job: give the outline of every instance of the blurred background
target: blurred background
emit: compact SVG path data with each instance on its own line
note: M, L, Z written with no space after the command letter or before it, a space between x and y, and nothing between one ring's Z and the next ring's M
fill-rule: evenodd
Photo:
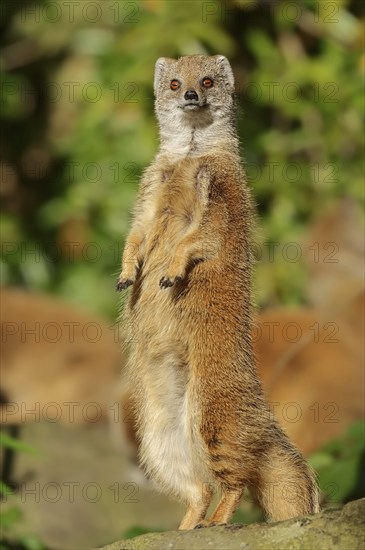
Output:
M355 0L229 1L119 0L44 1L8 0L1 7L1 276L1 369L2 475L1 548L89 548L143 532L177 528L183 507L152 491L134 463L133 430L121 374L125 358L116 321L121 301L114 288L140 175L157 151L158 137L154 115L152 84L154 64L159 56L175 57L194 54L225 54L231 62L237 80L238 126L248 179L259 213L254 249L257 262L254 275L257 318L254 333L259 369L268 398L281 423L318 471L324 507L365 495L360 466L364 451L364 398L363 349L364 309L363 128L364 100L363 3ZM253 522L261 517L247 495L236 514L236 521Z

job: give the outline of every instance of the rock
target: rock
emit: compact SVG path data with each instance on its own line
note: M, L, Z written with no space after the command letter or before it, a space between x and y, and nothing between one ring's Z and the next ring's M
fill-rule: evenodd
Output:
M365 498L347 504L341 509L327 509L314 516L308 516L271 524L231 525L188 531L174 531L162 533L153 533L114 543L103 548L103 550L222 550L310 550L363 550L365 546L365 529L364 525L365 511Z

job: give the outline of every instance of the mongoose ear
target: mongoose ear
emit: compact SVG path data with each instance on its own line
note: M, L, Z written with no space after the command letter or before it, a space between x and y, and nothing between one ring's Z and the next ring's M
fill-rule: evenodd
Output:
M232 88L234 88L235 82L233 72L230 64L228 60L225 56L221 55L220 55L215 56L215 57L220 70L225 76L229 84Z
M164 72L168 65L169 65L176 60L171 58L161 57L159 58L158 58L155 64L154 83L154 91L155 95L156 95L158 88L158 86Z

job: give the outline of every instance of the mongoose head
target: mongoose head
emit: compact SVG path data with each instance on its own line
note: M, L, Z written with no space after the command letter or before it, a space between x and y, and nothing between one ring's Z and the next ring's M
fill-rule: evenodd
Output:
M234 89L234 79L232 70L228 60L222 55L211 56L198 55L182 57L178 59L166 58L159 58L155 66L154 89L156 99L155 103L156 113L161 126L166 125L173 127L178 131L178 126L205 127L218 119L226 118L232 116Z

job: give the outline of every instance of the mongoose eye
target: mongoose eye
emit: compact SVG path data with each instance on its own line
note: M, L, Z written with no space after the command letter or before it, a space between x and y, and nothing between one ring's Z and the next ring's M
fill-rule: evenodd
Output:
M180 88L180 82L177 80L175 79L170 82L170 89L172 90L176 90Z
M207 88L211 88L213 86L213 82L211 78L207 77L205 77L204 79L203 77L202 83L203 87Z

